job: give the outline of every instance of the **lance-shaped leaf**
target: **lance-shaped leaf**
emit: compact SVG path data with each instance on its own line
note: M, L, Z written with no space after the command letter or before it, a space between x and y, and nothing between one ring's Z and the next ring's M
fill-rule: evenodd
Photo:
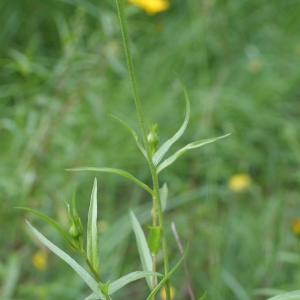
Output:
M160 187L160 197L161 201L162 211L164 211L166 207L168 194L168 188L166 183L164 183L162 187L161 189Z
M143 231L139 223L139 222L133 212L130 209L130 216L132 225L136 238L138 249L143 270L146 271L153 271L151 254ZM148 277L146 277L146 280L150 289L152 289L151 279Z
M296 291L289 292L267 299L270 300L299 300L300 298L300 290L298 290Z
M187 126L189 120L190 114L190 102L186 88L179 76L177 75L181 83L184 92L186 103L186 113L184 122L181 127L175 135L170 139L165 142L157 151L153 157L153 162L156 167L158 164L169 149L181 136L184 132Z
M68 171L88 171L103 172L112 173L120 175L129 179L138 185L143 188L147 191L153 196L154 196L154 191L149 187L148 186L137 179L132 175L129 173L120 169L111 168L101 167L103 168L85 167L81 167L79 168L65 169Z
M79 216L77 212L75 200L76 192L76 184L73 189L72 200L72 211L74 219L74 221L79 230L80 230L81 234L83 234L83 228L80 217Z
M91 196L89 211L88 215L87 232L87 254L88 258L92 265L95 271L98 272L99 264L99 244L98 240L97 223L97 179L95 178Z
M78 251L78 250L74 245L69 237L63 230L55 221L43 214L39 212L29 208L23 207L17 207L15 208L31 212L35 214L43 219L47 222L53 227L57 230L57 231L67 243L73 250Z
M189 247L189 245L188 245L182 257L181 258L172 270L165 276L151 292L149 296L148 296L146 300L150 300L159 290L165 283L170 277L178 267L185 257L188 251Z
M139 140L139 139L135 131L127 124L122 120L119 118L113 115L109 115L119 121L131 134L135 140L138 147L143 154L146 158L147 160L147 155L145 149Z
M176 152L175 153L160 164L157 169L157 173L158 173L165 168L171 164L178 158L182 155L187 151L191 149L200 147L218 140L226 137L230 135L230 133L223 136L198 141L190 143Z
M147 224L147 226L150 230L147 241L148 242L148 246L150 250L151 253L155 255L157 254L159 249L161 229L160 226L156 226L154 227Z
M206 298L207 292L205 290L205 292L202 296L202 297L197 300L204 300Z
M87 284L98 297L102 300L106 300L105 296L101 292L98 287L98 284L88 272L80 266L77 262L55 245L51 242L38 231L26 220L26 222L33 234L46 246L53 252L73 268Z
M135 271L137 272L133 272L126 275L113 282L109 285L108 292L109 295L113 294L115 292L131 282L135 281L142 278L152 276L163 277L163 275L157 272L147 271Z

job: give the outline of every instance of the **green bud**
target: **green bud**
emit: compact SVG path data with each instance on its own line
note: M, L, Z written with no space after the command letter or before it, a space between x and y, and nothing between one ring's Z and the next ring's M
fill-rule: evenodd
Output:
M70 226L69 233L73 239L78 239L81 235L80 229L78 228L74 222L72 222L74 223Z
M147 137L148 142L150 147L151 153L151 154L153 157L156 151L156 148L159 141L158 132L157 124L149 124L150 130L150 131Z

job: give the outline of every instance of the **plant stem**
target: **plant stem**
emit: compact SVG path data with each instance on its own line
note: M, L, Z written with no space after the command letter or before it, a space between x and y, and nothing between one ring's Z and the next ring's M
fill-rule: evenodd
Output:
M91 264L89 260L85 255L84 258L86 262L89 267L95 278L98 283L102 283L102 281L99 275L94 269Z
M164 267L165 275L167 275L169 271L169 266L166 240L164 222L161 203L160 196L158 178L155 165L152 160L151 152L149 144L147 140L147 134L145 125L143 115L141 104L138 93L137 88L131 53L130 48L126 22L122 0L116 0L117 2L118 11L123 39L126 57L129 74L134 98L141 131L145 148L147 154L147 158L152 178L158 213L159 222L161 229L162 246L163 250L164 258ZM166 299L170 300L170 287L169 280L167 280L165 286L166 284ZM157 211L153 211L154 215Z
M157 212L156 203L156 199L157 198L153 197L153 209L152 213L153 217L153 222L152 226L155 227L156 227L157 221ZM155 272L156 270L156 255L154 254L152 254L152 271ZM156 285L156 281L154 275L152 278L152 289L154 289ZM154 297L151 299L154 300Z

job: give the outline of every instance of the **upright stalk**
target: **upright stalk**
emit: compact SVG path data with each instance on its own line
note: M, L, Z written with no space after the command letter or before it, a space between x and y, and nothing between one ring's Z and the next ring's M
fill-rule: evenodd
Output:
M118 11L120 22L125 51L128 69L136 108L143 140L145 149L147 154L147 158L152 178L156 202L161 233L162 244L164 260L164 267L165 275L167 275L169 271L169 266L166 240L164 222L161 203L159 188L158 178L155 165L152 160L151 152L149 144L147 140L147 134L145 125L143 115L141 104L138 93L132 59L127 28L123 5L122 0L116 0L117 2ZM166 299L170 300L170 287L169 280L167 280L165 285L166 287ZM154 215L157 212L153 210Z
M152 226L155 227L157 226L157 216L156 199L157 198L153 197L153 209L152 213L153 215L153 219ZM156 254L153 253L152 256L152 271L155 272L156 272ZM154 275L152 278L152 289L154 289L156 284L156 281ZM154 300L154 296L153 299Z

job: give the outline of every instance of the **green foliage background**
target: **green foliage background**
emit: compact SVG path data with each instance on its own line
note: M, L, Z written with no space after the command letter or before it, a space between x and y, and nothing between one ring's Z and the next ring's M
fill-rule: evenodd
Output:
M231 133L231 137L186 154L161 174L161 183L168 182L170 194L166 216L171 266L177 262L180 255L170 228L171 221L175 222L183 243L190 242L188 262L195 292L200 296L206 289L209 299L219 300L236 299L264 299L280 291L299 289L300 274L297 241L290 229L291 221L300 216L299 196L300 128L300 49L299 28L300 5L298 1L218 0L172 0L169 10L151 17L135 6L127 4L126 9L140 94L147 120L158 124L161 143L178 129L184 118L184 99L180 83L172 71L179 73L186 85L191 99L192 113L187 132L173 148L173 152L191 141ZM94 174L66 172L66 168L84 166L124 168L142 181L151 182L146 163L126 130L108 114L119 116L138 130L138 125L126 67L115 3L107 0L43 0L2 0L0 4L0 210L0 276L2 299L83 299L88 293L87 287L69 267L49 252L47 269L42 272L35 270L30 261L32 255L40 246L25 229L25 216L51 240L66 249L63 242L51 228L33 215L14 210L15 206L27 206L40 211L68 227L64 198L70 201L74 181L78 186L78 210L85 223ZM128 208L135 208L141 221L146 221L149 216L151 200L146 193L126 179L98 173L98 213L101 220L109 223L108 229L100 235L101 272L105 277L114 279L131 271L141 269L128 215ZM254 181L247 192L236 194L228 189L228 181L235 173L248 173ZM145 299L146 283L140 280L118 295L119 299ZM185 299L185 277L177 270L171 282L176 290L176 299Z

